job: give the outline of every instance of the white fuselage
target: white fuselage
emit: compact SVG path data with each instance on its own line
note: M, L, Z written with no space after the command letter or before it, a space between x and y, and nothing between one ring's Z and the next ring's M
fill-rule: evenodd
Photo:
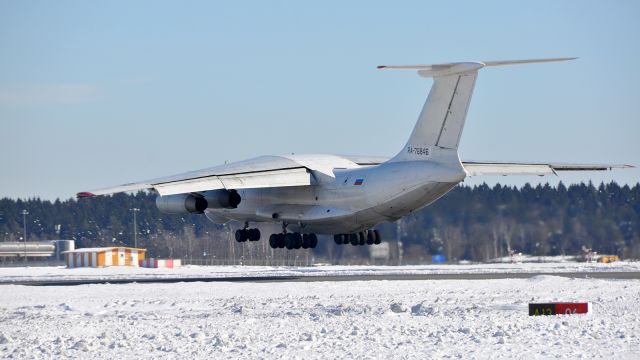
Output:
M216 222L222 222L226 219L254 222L285 222L292 231L323 234L351 233L368 229L382 222L395 220L408 213L426 206L439 198L464 179L466 174L455 153L451 153L447 158L455 155L455 161L437 161L443 158L434 157L430 160L394 162L385 162L379 165L361 166L353 164L351 168L327 167L332 159L343 159L332 155L313 155L313 161L306 161L316 181L316 185L311 186L246 189L239 191L242 201L236 209L215 209L207 210L207 216ZM292 160L305 162L304 156L291 156ZM320 163L324 166L313 166Z

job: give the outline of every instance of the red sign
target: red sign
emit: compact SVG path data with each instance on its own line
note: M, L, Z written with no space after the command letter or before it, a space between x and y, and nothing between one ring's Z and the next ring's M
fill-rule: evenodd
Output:
M529 316L550 315L560 315L583 314L587 314L589 311L589 303L538 303L534 304L529 304Z
M555 306L556 310L556 314L585 314L589 312L589 303L556 303Z

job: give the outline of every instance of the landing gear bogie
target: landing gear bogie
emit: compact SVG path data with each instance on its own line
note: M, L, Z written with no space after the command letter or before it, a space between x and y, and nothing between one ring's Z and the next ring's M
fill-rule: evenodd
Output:
M235 240L240 243L248 241L256 241L260 240L261 234L260 235L260 230L256 228L248 228L244 227L246 228L236 230L235 235Z
M318 242L316 234L311 233L307 234L302 234L297 232L295 233L280 233L271 235L269 243L271 248L275 249L278 248L285 248L285 246L288 250L299 249L312 249L316 247Z
M348 234L334 234L334 241L337 245L350 244L354 246L371 245L377 245L381 243L381 238L378 230L369 230L361 232Z

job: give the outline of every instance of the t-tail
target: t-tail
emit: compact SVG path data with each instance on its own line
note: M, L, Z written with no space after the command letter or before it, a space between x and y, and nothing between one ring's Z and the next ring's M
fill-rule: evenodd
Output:
M396 66L379 66L378 69L391 70L414 70L422 77L434 79L432 87L409 139L403 149L389 161L395 162L400 161L432 160L447 161L459 161L457 151L478 72L482 68L486 66L495 66L572 60L576 58L549 58L545 59L450 63L426 65Z

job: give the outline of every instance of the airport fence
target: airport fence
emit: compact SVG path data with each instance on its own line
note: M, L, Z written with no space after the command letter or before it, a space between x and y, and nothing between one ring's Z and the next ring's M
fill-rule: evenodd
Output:
M31 260L25 261L21 259L16 260L14 257L8 260L6 258L1 260L0 261L0 267L38 267L61 266L66 266L66 261L50 260Z
M309 255L305 256L292 256L288 258L284 257L272 258L243 258L229 259L207 258L201 258L197 259L193 258L181 258L182 265L218 266L302 266L302 267L314 265L315 261L314 257Z

